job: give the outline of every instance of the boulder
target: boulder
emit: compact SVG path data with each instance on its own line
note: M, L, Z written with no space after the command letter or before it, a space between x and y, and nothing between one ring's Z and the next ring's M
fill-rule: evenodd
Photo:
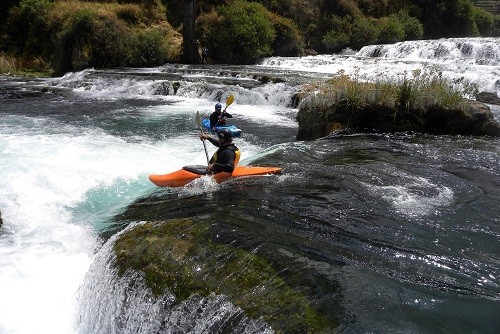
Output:
M500 105L500 99L497 95L497 94L489 92L481 92L476 95L476 101L477 101L488 104L496 105Z

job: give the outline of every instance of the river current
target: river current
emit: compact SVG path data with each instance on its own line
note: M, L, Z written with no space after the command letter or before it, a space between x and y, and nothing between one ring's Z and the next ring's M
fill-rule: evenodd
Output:
M500 139L484 137L436 136L417 133L379 134L360 133L308 141L296 141L298 109L290 102L303 83L330 78L340 71L366 81L382 76L396 80L421 70L443 76L460 86L500 94L500 38L483 38L409 42L365 48L356 53L289 58L274 57L254 66L189 65L169 64L155 68L95 70L90 69L56 78L27 78L0 77L0 210L3 224L0 228L0 334L37 333L158 333L159 323L170 333L205 333L218 314L232 307L229 302L214 303L202 317L184 313L169 327L158 302L154 302L143 285L134 292L120 290L122 282L110 276L108 265L114 234L130 224L138 224L154 215L155 219L194 217L213 222L214 226L289 271L299 273L302 279L296 283L308 292L319 308L337 321L333 333L499 333L500 329ZM227 110L234 116L229 121L243 130L243 135L234 142L242 150L241 164L282 166L282 175L237 179L216 185L207 176L183 188L158 188L148 181L148 174L164 174L187 165L207 163L195 122L196 111L207 117L218 100L223 103L230 93L236 100ZM268 326L242 332L262 333L273 332ZM489 105L496 119L500 122L500 107ZM126 303L118 296L131 294ZM174 93L173 84L177 81L181 85ZM209 155L216 149L208 145Z

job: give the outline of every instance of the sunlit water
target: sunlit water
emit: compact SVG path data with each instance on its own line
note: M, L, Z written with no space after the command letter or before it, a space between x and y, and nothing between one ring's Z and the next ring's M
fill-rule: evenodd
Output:
M150 304L147 290L138 282L136 296L123 303L123 282L116 281L110 266L110 242L101 237L115 217L139 200L127 214L138 222L153 207L161 218L203 216L260 244L263 255L277 260L290 254L289 269L302 272L324 290L316 296L325 309L339 303L334 316L339 318L341 332L425 333L448 332L496 333L500 328L499 245L500 229L500 153L498 139L401 134L393 135L355 135L308 142L295 142L297 110L289 102L301 83L343 72L371 81L382 74L397 79L417 69L427 70L432 66L451 79L464 77L466 82L477 86L480 91L500 91L499 39L470 39L415 42L364 48L358 54L266 59L260 66L234 67L168 65L157 68L102 71L89 70L50 79L29 80L6 77L0 78L0 210L4 224L0 230L0 333L149 333L170 322L177 331L182 323L186 332L213 331L213 318L238 312L228 300L198 301L204 305L204 313L198 319L181 307L164 312L169 296ZM228 94L236 95L235 103L228 108L234 123L245 132L235 143L242 149L242 163L283 166L284 175L214 184L208 177L182 189L158 189L146 179L149 174L162 174L189 164L206 164L205 153L195 123L196 110L208 117L216 100L224 101ZM265 333L271 330L263 323L246 322L239 331ZM291 79L287 83L261 84L255 78L264 74ZM173 81L182 83L175 96L171 87ZM219 203L232 202L231 215ZM496 118L500 119L500 108L491 106ZM209 155L215 148L207 145Z

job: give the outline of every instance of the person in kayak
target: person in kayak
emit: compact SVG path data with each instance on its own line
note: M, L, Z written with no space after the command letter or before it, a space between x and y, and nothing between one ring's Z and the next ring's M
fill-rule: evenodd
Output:
M212 131L215 131L215 127L218 125L225 125L226 123L225 117L226 118L232 118L232 115L226 112L224 108L223 112L221 103L217 103L215 106L215 110L210 116L210 127Z
M214 139L209 135L204 133L200 134L200 139L210 141L213 145L218 147L218 149L214 154L210 160L206 170L213 173L226 172L232 173L236 164L238 163L240 156L240 152L238 148L233 144L232 140L233 136L231 131L227 129L221 129L217 134L218 139Z

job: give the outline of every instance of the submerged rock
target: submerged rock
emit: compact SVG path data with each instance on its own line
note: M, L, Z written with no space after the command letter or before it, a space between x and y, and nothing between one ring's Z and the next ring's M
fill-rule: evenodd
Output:
M351 131L400 132L412 131L444 135L484 135L496 137L500 137L500 126L493 116L489 107L485 104L477 101L465 100L456 108L431 107L424 110L414 109L396 108L374 105L354 106L348 100L325 107L320 107L311 102L300 107L297 117L299 125L297 140L311 140L327 136L336 131L344 131L348 129Z
M247 316L253 319L262 319L277 332L294 333L322 332L332 328L332 320L325 317L311 306L312 302L302 292L292 288L273 266L255 253L240 248L220 237L213 225L188 219L176 219L159 222L147 222L123 233L116 241L114 246L119 274L122 275L130 269L144 273L146 283L155 295L159 296L168 291L174 295L178 304L190 299L200 297L227 296L232 304L242 309Z

